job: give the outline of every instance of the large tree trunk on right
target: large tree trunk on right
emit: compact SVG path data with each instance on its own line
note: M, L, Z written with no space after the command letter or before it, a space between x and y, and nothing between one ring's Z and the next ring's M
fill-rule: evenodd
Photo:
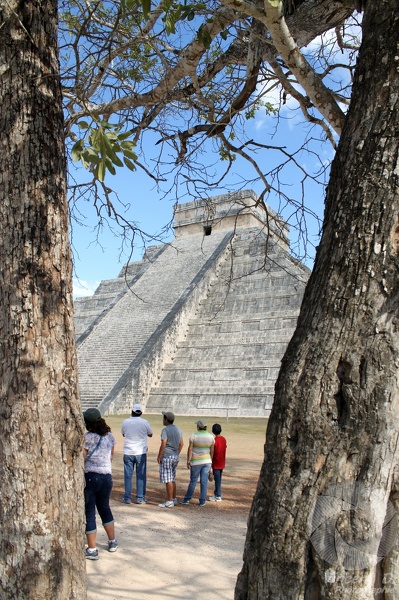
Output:
M398 464L399 410L399 276L399 59L399 8L397 0L367 1L364 19L364 39L360 53L349 114L332 170L328 190L323 234L314 269L305 294L296 332L287 350L276 387L275 401L268 427L264 462L250 515L243 565L236 587L235 600L320 600L369 600L398 598L397 547L378 563L377 550L385 515L396 502L395 470ZM313 510L324 494L329 494L323 516L325 521L317 544L310 542L315 522ZM363 554L368 560L367 564L358 562ZM373 543L373 529L378 543Z
M0 598L12 600L65 600L86 598L86 585L84 549L83 465L81 449L84 429L77 389L77 372L73 320L71 260L68 235L68 210L66 198L63 119L57 55L57 4L55 0L31 0L24 2L0 1L0 162L0 371Z

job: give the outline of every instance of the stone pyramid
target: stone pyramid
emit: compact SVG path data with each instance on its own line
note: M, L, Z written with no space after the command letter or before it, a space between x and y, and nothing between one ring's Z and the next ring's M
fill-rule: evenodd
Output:
M283 354L294 330L309 270L290 255L287 224L269 207L266 212L257 205L258 199L252 190L176 205L173 242L148 249L142 260L126 264L118 278L102 282L92 297L75 300L80 392L82 407L97 406L103 414L129 413L133 402L140 402L147 413L171 410L177 414L249 416L268 416L272 405L275 383Z

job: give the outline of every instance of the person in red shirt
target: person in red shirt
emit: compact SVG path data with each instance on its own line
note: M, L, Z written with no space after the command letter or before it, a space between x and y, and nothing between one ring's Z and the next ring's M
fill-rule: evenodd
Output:
M226 439L221 435L222 427L217 423L212 426L212 432L215 436L214 447L214 452L212 462L212 468L214 479L214 483L215 487L213 496L207 498L208 501L220 502L222 499L222 491L221 487L223 470L225 467L226 452L227 444Z

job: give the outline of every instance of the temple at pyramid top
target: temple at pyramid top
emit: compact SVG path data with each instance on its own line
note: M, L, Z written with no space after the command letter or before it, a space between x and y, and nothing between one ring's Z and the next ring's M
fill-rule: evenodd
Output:
M232 231L239 228L261 228L268 227L271 234L276 236L283 245L288 249L289 245L289 228L286 222L272 209L267 206L267 213L264 207L259 202L258 196L251 189L237 192L214 196L208 199L201 199L176 205L174 213L174 230L176 239L189 235L198 235L205 236L210 235L214 232L227 231Z
M140 402L147 413L171 410L177 414L207 415L268 416L273 402L274 387L283 354L295 328L303 293L309 274L308 268L292 257L289 251L288 226L274 210L262 208L254 191L242 191L176 205L174 217L174 238L171 242L148 248L142 259L126 264L117 278L101 282L93 296L76 300L75 307L79 370L79 383L82 407L97 406L103 414L129 413L134 402Z

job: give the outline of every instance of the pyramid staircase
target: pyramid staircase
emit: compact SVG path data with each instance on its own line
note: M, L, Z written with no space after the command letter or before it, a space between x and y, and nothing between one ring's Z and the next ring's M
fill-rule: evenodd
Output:
M156 412L168 408L179 414L191 414L255 416L268 416L272 405L275 384L283 354L295 328L305 284L309 274L308 269L294 260L280 244L267 238L265 234L252 229L239 232L235 236L231 252L225 256L216 280L211 285L207 297L199 303L196 314L189 322L185 339L179 342L175 355L165 364L158 384L151 389L147 403L146 412Z
M141 260L125 266L118 278L102 282L93 296L75 301L80 395L83 410L96 405L103 414L129 413L133 402L141 402L148 413L168 409L180 414L211 415L268 416L273 400L274 386L284 352L295 328L305 285L310 273L306 267L293 259L288 250L288 226L268 207L267 214L259 207L256 195L251 190L178 205L174 219L175 237L173 243L152 247Z
M167 332L168 326L172 326L174 318L182 318L184 301L190 296L191 288L197 288L201 281L207 281L206 275L215 263L215 259L225 248L232 235L221 232L203 239L183 238L163 247L150 261L146 261L141 271L126 286L126 277L119 277L123 283L112 284L116 292L123 284L123 289L105 306L104 291L108 286L102 283L98 290L99 301L93 296L93 304L102 311L77 339L78 353L79 383L82 408L101 405L101 411L128 412L131 406L131 394L125 388L145 357L154 364L149 369L153 371L161 356L152 356L153 346L166 334L166 345L174 344L173 328ZM136 390L140 397L135 396L136 401L142 401L141 393ZM147 386L149 374L141 384Z

